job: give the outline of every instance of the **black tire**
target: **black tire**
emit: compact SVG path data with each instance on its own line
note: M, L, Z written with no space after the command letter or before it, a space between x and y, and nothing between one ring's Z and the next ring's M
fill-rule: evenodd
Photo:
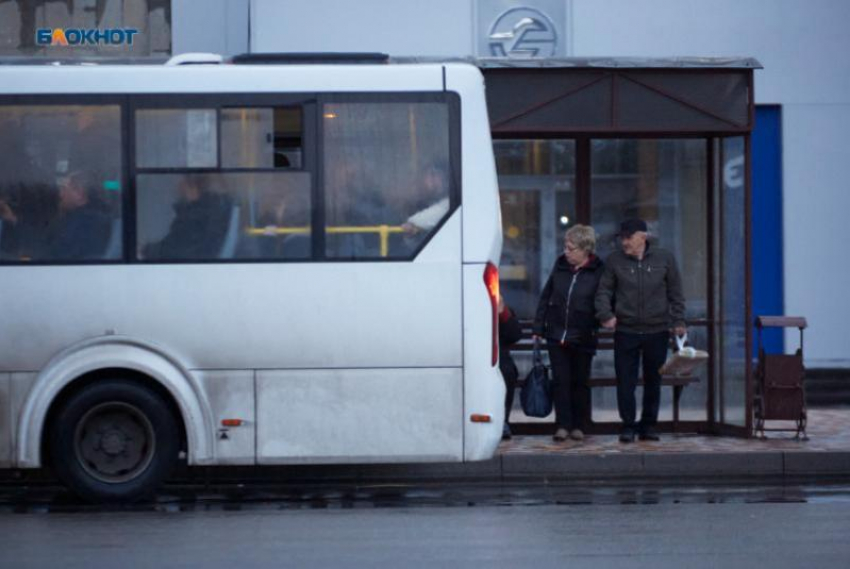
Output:
M150 496L172 471L178 458L180 429L169 404L161 395L140 383L127 379L111 379L93 383L72 394L59 410L52 424L50 435L50 449L52 464L58 477L74 492L87 501L100 502L131 502Z

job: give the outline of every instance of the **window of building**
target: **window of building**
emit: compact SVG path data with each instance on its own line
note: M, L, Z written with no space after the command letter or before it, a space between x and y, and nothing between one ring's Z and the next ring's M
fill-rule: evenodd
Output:
M557 257L562 253L564 231L579 221L576 206L576 145L574 140L495 140L494 145L499 182L503 229L503 242L500 272L501 291L507 303L522 318L533 318L540 292Z
M81 0L69 1L27 0L1 0L0 5L0 56L59 57L63 59L107 57L163 57L171 54L172 26L172 0ZM38 29L85 29L133 29L132 43L126 40L126 35L120 36L116 43L111 42L81 43L79 37L66 37L69 45L46 43L39 40Z

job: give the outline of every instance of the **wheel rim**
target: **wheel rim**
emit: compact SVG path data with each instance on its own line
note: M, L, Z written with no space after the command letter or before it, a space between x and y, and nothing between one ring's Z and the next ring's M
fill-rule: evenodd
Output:
M78 461L89 475L100 481L108 483L120 483L129 481L137 477L147 469L153 459L156 448L154 429L146 415L135 406L121 402L107 402L96 406L87 412L77 425L75 432L75 453Z

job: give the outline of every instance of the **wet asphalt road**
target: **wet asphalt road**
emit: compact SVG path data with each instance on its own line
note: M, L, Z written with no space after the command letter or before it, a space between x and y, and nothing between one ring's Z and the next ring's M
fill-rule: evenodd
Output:
M850 486L819 486L585 487L565 485L435 485L275 486L172 487L152 502L117 509L79 504L58 488L0 488L0 567L236 567L457 567L479 562L489 567L724 567L850 567Z

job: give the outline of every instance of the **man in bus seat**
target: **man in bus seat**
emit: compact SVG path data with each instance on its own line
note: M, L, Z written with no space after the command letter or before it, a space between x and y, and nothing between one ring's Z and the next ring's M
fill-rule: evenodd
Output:
M75 171L60 179L58 187L58 216L47 226L47 248L46 255L47 259L66 260L83 260L103 258L112 227L111 218L106 204L98 195L97 191L93 189L90 176L87 172Z
M4 251L14 251L14 256L47 260L73 261L102 259L111 233L112 224L107 205L98 197L97 190L93 189L88 172L75 171L59 179L58 188L48 205L43 198L37 210L20 216L4 201L0 201L0 217L9 230L3 242Z
M612 253L605 262L605 269L600 281L595 300L597 318L605 329L614 330L614 350L618 408L623 425L620 437L622 443L633 442L636 434L643 440L659 441L655 428L659 409L661 377L659 371L666 358L671 325L678 337L686 333L684 318L685 304L680 273L674 256L667 250L653 246L647 241L647 225L642 219L629 219L622 222L619 235L622 249ZM644 382L641 422L636 423L636 407L635 394L641 358Z
M146 244L142 250L144 259L187 260L208 260L218 258L229 227L233 204L229 196L210 190L210 180L208 175L198 174L187 174L182 177L178 186L179 197L173 207L175 215L167 233L160 241Z

